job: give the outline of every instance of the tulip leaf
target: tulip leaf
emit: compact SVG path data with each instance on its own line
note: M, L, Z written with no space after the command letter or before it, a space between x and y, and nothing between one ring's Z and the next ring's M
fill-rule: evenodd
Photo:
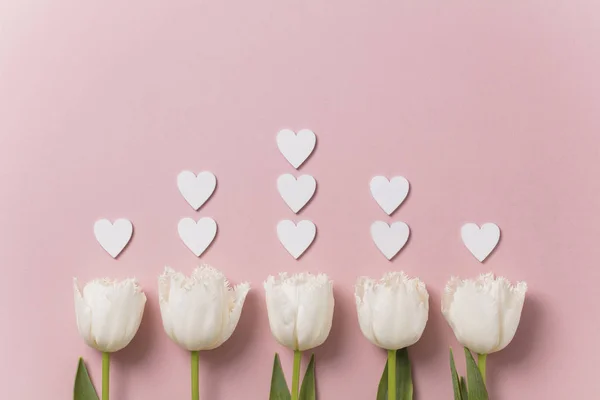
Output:
M465 353L467 370L468 392L468 400L487 400L489 399L487 390L484 381L476 363L469 349L465 347Z
M410 362L407 349L405 348L396 351L396 400L413 400L413 386ZM387 361L379 383L377 395L377 400L388 400L388 367Z
M276 352L274 360L272 376L271 383L269 400L291 400L291 395L283 372L278 354Z
M450 364L451 370L452 380L454 395L454 400L465 400L467 399L463 399L461 387L461 381L459 378L458 373L457 373L452 349L450 349Z
M388 377L388 371L387 360L381 377L379 382L376 400L387 400Z
M387 400L388 380L388 369L387 360L379 383L378 388L376 400Z
M315 357L313 353L305 373L301 386L299 396L299 400L315 400L316 398L315 370Z
M84 362L82 358L80 358L79 361L75 379L74 390L74 400L98 400L99 398L91 380Z
M461 376L460 379L460 388L462 396L462 400L468 400L467 384L465 379L464 376Z
M413 400L413 387L411 367L407 348L404 348L397 351L397 357L396 355L397 362L396 373L398 398L402 400Z

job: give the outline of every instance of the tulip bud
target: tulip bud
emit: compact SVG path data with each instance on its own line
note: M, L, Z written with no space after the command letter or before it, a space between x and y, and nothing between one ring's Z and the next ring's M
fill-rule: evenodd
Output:
M501 277L497 278L491 273L481 275L475 280L464 280L454 277L447 283L442 299L442 312L454 332L457 339L462 345L479 354L489 354L503 349L511 342L517 330L525 297L527 286L525 282L520 282L515 286L511 285L509 281Z
M364 336L375 345L388 350L398 350L414 344L420 339L428 320L429 302L429 296L424 283L417 278L410 279L404 272L389 272L378 282L372 279L364 277L359 278L355 287L355 295L359 322L361 330Z
M95 280L86 284L81 292L76 277L74 279L74 293L77 324L80 335L88 345L102 352L108 353L120 350L128 345L135 335L140 325L146 301L146 297L137 283L135 279L127 279L119 282L106 279Z
M331 329L334 307L333 282L324 274L313 275L309 273L302 273L289 276L285 273L280 273L278 279L272 276L268 277L264 284L268 316L272 334L280 344L296 351L304 351L321 345L327 338Z
M164 272L159 278L159 300L162 319L164 328L168 336L176 343L189 351L210 350L218 347L228 340L234 331L240 318L245 299L250 288L248 283L237 285L232 289L223 274L219 271L207 265L202 265L193 271L190 278L167 267Z

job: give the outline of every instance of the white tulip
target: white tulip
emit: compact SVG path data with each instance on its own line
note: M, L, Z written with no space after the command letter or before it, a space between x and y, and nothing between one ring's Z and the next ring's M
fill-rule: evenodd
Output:
M279 279L272 276L268 277L264 284L268 316L272 334L280 344L296 351L304 351L321 345L327 338L331 329L334 307L333 282L324 274L313 275L309 273L300 273L289 276L285 273L279 273Z
M414 344L420 339L428 320L429 302L429 296L424 283L417 278L410 279L404 272L390 272L385 274L379 282L366 277L359 277L355 287L355 294L358 317L361 330L365 337L375 345L388 350L398 350Z
M240 318L245 299L250 288L248 282L237 285L232 289L225 277L221 272L207 265L202 265L193 271L190 278L167 267L164 272L159 278L159 301L164 329L169 337L180 346L192 352L217 348L230 338L236 327Z
M442 297L442 312L454 332L457 339L462 345L479 354L489 354L503 349L511 342L518 327L527 289L526 282L519 282L515 287L506 279L501 277L495 278L492 273L480 275L476 280L464 280L454 277L448 282Z
M77 324L80 335L88 345L102 352L108 353L120 350L127 346L136 334L140 325L146 301L146 297L137 283L135 279L126 279L120 282L107 279L94 280L88 283L80 290L77 279L74 277L74 293Z

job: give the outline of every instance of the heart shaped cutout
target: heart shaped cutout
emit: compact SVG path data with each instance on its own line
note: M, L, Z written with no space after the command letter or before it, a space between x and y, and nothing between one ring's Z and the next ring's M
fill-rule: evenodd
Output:
M297 134L293 131L289 129L285 129L278 132L276 139L279 150L287 160L294 168L298 169L312 153L316 144L316 135L310 130L306 129L300 130Z
M108 254L115 258L120 254L130 241L133 233L133 225L128 219L119 219L112 223L106 219L102 219L95 222L94 227L94 234L96 239Z
M410 228L405 222L396 222L391 224L391 226L382 221L375 221L371 226L371 235L374 242L377 247L389 261L390 260L395 257L398 252L404 247L408 240L410 235Z
M500 229L495 223L486 223L481 226L481 229L476 223L467 223L462 226L461 231L461 235L463 242L467 248L478 261L482 262L487 258L496 247L500 238Z
M196 221L190 218L184 218L179 221L178 230L179 235L184 244L197 256L203 254L213 241L217 232L217 224L212 218L204 217Z
M406 198L409 192L410 186L408 180L401 176L394 177L390 180L383 176L374 176L370 183L370 190L373 197L382 209L390 216L402 203Z
M316 235L316 226L311 221L305 220L300 221L296 226L293 221L287 220L281 220L277 226L277 234L280 241L286 250L297 260L310 246L314 240Z
M208 171L201 172L197 175L190 171L182 171L177 178L177 184L180 192L186 201L197 211L212 195L216 187L216 178L214 174Z
M278 191L285 202L294 213L298 213L312 198L316 190L316 181L311 175L302 175L297 179L291 174L283 174L278 178L277 183Z

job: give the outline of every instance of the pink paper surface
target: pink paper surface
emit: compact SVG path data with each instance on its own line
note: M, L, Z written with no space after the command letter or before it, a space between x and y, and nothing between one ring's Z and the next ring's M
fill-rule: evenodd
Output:
M144 0L91 2L70 0L3 0L0 4L0 266L3 275L0 374L2 400L70 399L78 356L85 356L95 383L100 384L100 356L81 341L75 323L71 278L137 276L149 297L143 323L132 344L112 358L111 400L189 399L189 358L163 332L157 300L157 277L166 265L189 273L199 261L177 237L177 222L183 217L213 216L219 225L218 238L201 259L224 271L233 282L248 280L253 286L236 332L222 348L201 355L201 399L267 399L274 351L280 352L289 382L292 357L270 335L262 285L267 274L308 270L327 272L335 282L336 304L333 329L327 343L316 350L320 400L373 400L386 355L361 336L352 292L356 277L401 269L426 281L430 294L430 320L421 341L411 348L417 399L434 400L452 398L447 349L453 345L463 369L462 354L440 312L440 295L450 275L472 276L489 271L528 282L530 288L517 335L509 348L488 358L491 399L591 399L600 397L597 294L600 227L600 7L596 1L457 1L449 2L305 0ZM313 129L319 138L315 152L298 173L311 173L319 182L316 197L296 218L276 192L276 178L283 173L296 173L278 151L274 137L280 128ZM92 228L96 218L131 218L135 228L134 239L116 262L95 241ZM297 262L279 244L274 227L280 219L311 219L318 227L317 241ZM369 179L377 175L404 175L411 183L411 195L390 219L369 195ZM390 264L370 241L369 226L375 220L408 222L413 233L408 245ZM213 171L219 181L215 194L198 213L178 193L175 177L182 169ZM461 243L459 231L464 222L496 222L503 231L499 246L483 265Z

